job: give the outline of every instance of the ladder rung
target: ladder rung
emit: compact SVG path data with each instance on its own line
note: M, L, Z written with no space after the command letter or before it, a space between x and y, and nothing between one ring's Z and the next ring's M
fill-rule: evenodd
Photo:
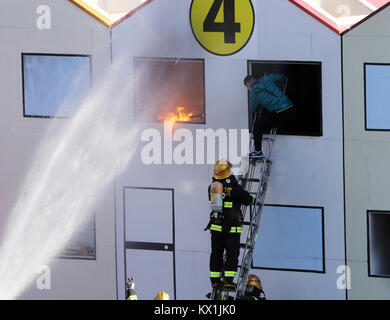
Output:
M242 266L241 268L247 271L250 271L250 268L246 267L247 266Z
M242 224L246 226L251 226L251 221L243 221ZM256 223L252 223L252 227L256 227L259 225Z
M238 264L237 267L241 269L243 269L249 271L250 271L250 268L246 267L245 265L243 266L240 264Z
M251 163L256 165L256 163L263 163L263 159L257 158L249 158L250 162ZM268 159L267 160L268 162Z
M248 248L246 249L250 250L254 250L254 246L253 246L250 244L247 245L246 243L244 244L241 243L240 245L240 249Z

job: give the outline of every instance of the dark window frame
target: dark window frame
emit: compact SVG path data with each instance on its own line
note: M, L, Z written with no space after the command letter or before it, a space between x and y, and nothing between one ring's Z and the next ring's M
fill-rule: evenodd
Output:
M203 93L204 91L203 99L204 121L175 121L179 124L183 124L206 125L207 121L206 120L206 90L205 67L205 58L186 58L164 57L149 57L135 56L132 58L133 68L134 66L134 61L138 59L149 60L174 61L191 61L202 62L203 72ZM146 123L162 123L164 122L157 119L155 120L150 120L140 119L137 116L137 106L136 101L135 94L133 94L134 113L133 115L135 120ZM133 86L133 93L136 87ZM134 73L134 68L133 72Z
M367 99L367 69L366 67L370 65L377 66L390 66L390 63L380 63L366 62L364 63L363 64L364 84L364 115L365 127L365 131L378 132L389 132L390 130L390 126L389 124L389 129L380 129L368 128L367 125Z
M323 129L324 128L323 121L323 80L322 78L323 74L323 70L322 61L307 61L285 60L247 60L247 74L250 75L252 74L252 69L251 65L256 63L271 64L287 64L308 65L313 64L319 66L320 70L320 93L319 93L321 97L320 114L319 122L320 126L318 135L311 132L301 132L299 133L295 132L277 133L278 135L295 136L299 136L317 138L323 137L324 134ZM251 128L253 121L251 116L250 105L249 90L247 94L248 98L248 128Z
M308 209L321 209L321 216L322 248L322 270L308 270L304 269L282 268L277 268L265 267L255 266L252 258L251 269L264 270L282 271L295 272L310 273L321 274L325 274L326 272L325 237L325 210L323 206L310 206L296 205L274 204L264 204L264 206L275 207L299 208ZM245 247L245 243L241 243L241 247ZM244 225L249 225L249 223L245 221ZM260 229L261 227L261 221L260 223Z
M124 274L126 275L127 266L126 261L126 249L150 250L155 251L165 251L172 252L173 258L173 285L174 295L173 299L176 299L177 293L176 272L175 235L175 203L174 188L143 187L129 186L123 186L123 227L124 241L123 245L124 251ZM126 241L126 209L125 194L127 189L140 190L168 191L172 193L172 243L162 243L148 242Z
M24 56L48 56L71 57L85 57L89 58L90 66L90 77L91 89L92 87L93 78L92 75L92 55L90 54L65 54L43 53L36 53L22 52L21 55L21 60L22 82L22 87L23 109L23 118L29 118L52 119L70 119L73 117L71 116L68 117L64 116L50 116L34 115L30 115L26 114L25 105L25 88L24 81L25 83L24 66Z
M388 276L384 275L380 275L372 274L370 264L371 264L370 247L370 214L388 214L390 217L390 211L382 210L374 210L371 209L366 211L367 218L366 216L367 222L367 257L368 277L377 278L384 278L389 279L390 277L390 273Z
M96 215L94 212L92 222L93 222L94 234L94 256L92 257L84 256L86 257L78 256L73 256L67 255L61 252L56 258L58 259L65 260L80 260L95 261L97 260L97 256L96 237ZM66 245L65 248L66 250Z

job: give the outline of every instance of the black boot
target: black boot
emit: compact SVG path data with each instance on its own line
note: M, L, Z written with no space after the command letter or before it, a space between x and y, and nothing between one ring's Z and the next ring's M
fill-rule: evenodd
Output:
M235 291L237 286L236 283L233 282L233 278L231 277L227 277L229 278L225 278L224 287L226 291Z
M223 282L219 279L212 279L211 282L211 287L214 288L219 288L223 287Z

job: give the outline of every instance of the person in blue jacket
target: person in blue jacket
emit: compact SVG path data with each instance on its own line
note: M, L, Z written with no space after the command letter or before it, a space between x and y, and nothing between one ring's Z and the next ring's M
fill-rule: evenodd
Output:
M287 78L283 73L275 73L273 74L266 75L259 79L255 79L252 75L245 77L244 82L249 91L250 103L250 108L251 112L256 113L262 108L261 112L261 116L254 120L255 121L252 134L253 134L255 147L253 151L248 155L252 158L260 158L264 157L264 153L262 150L262 136L272 128L281 126L287 123L294 121L296 111L293 103L286 95L284 90Z

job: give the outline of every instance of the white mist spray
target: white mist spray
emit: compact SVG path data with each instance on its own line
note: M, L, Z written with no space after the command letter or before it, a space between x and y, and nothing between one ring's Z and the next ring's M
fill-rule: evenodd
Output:
M11 213L0 250L0 299L16 299L36 277L37 267L46 264L62 250L74 233L79 230L92 214L94 205L109 184L126 168L136 149L138 129L130 117L132 104L129 93L131 86L126 80L132 76L124 73L123 62L119 62L104 77L104 81L94 88L82 104L77 114L71 119L52 120L44 139L38 149L24 184L21 189L18 200Z

